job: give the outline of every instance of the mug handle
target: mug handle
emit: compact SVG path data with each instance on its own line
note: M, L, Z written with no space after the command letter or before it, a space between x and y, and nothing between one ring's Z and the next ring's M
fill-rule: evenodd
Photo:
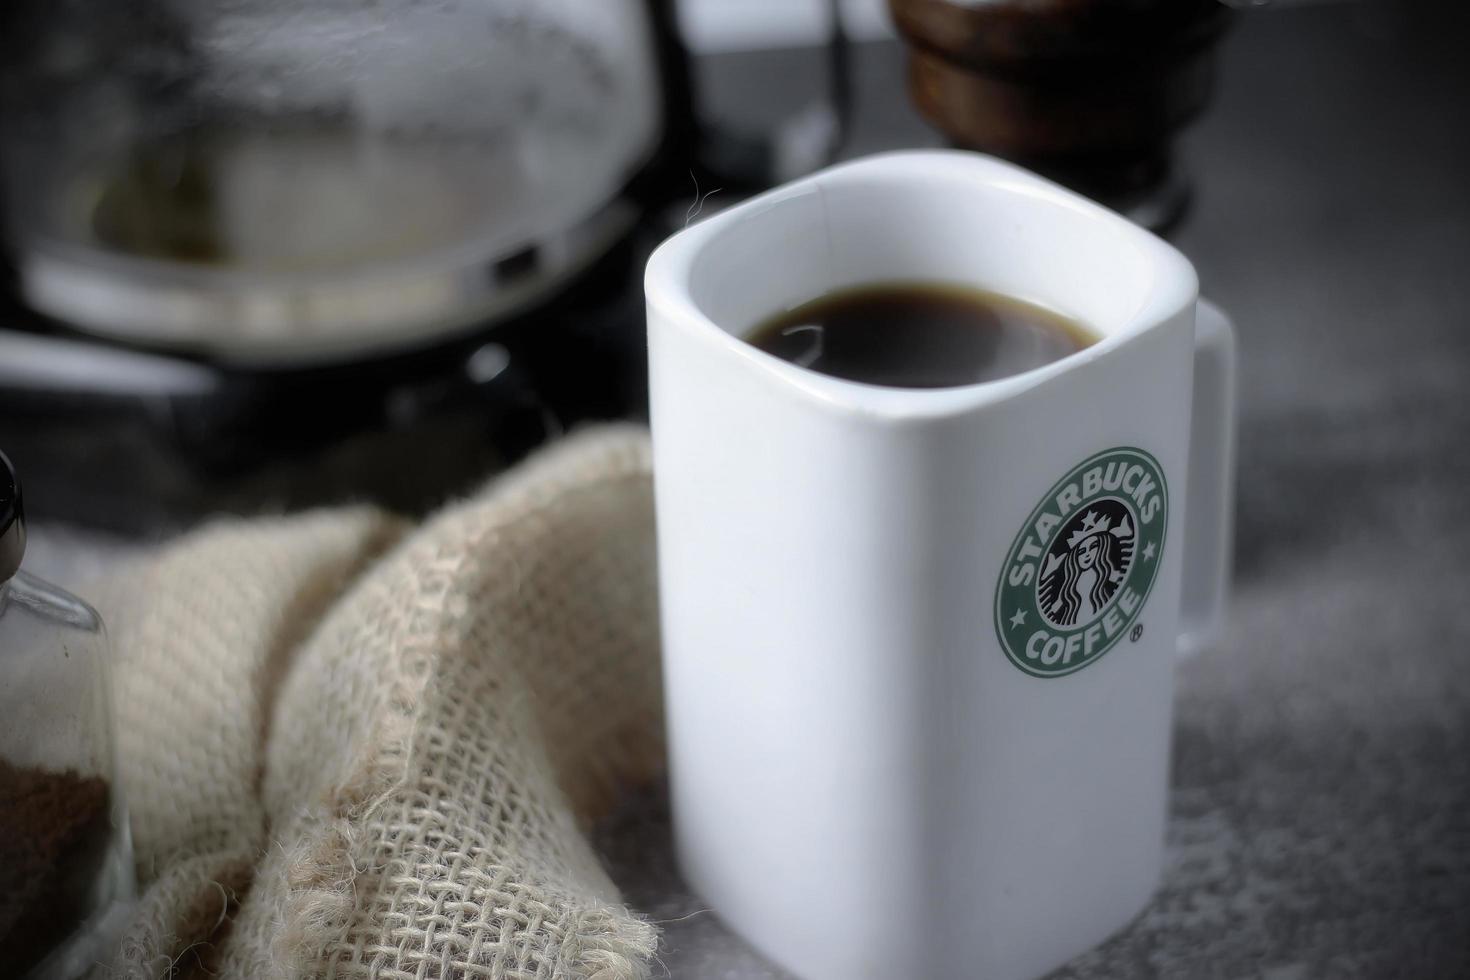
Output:
M1196 309L1194 381L1183 554L1179 654L1186 657L1218 645L1222 638L1232 564L1234 511L1236 422L1235 418L1236 344L1232 324L1219 308L1201 298Z

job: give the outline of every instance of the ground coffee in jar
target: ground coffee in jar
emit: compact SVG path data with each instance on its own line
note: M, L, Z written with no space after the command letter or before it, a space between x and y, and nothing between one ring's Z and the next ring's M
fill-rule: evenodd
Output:
M0 978L22 978L46 960L46 977L76 975L109 954L117 926L134 894L133 862L126 819L113 774L115 756L108 644L101 620L91 606L69 593L21 570L27 536L20 483L8 458L0 451Z
M91 892L106 856L110 834L110 786L102 778L14 765L0 759L0 964L17 976L33 966L83 922L96 903Z

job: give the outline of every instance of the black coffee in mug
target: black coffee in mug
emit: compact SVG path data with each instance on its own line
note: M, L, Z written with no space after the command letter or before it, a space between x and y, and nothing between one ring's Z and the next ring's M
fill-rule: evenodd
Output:
M890 283L862 286L825 295L766 320L744 337L749 343L780 358L821 373L848 380L891 387L936 388L960 386L1002 378L1038 367L1087 347L1097 339L1085 326L1047 309L1019 299L987 291L948 284Z

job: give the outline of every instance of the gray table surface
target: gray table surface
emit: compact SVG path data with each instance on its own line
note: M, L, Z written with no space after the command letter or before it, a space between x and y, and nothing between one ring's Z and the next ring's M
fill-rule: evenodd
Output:
M1400 4L1314 6L1244 15L1225 47L1217 103L1185 140L1184 158L1198 188L1193 213L1174 240L1197 264L1205 291L1234 315L1241 345L1237 578L1229 643L1180 670L1167 876L1155 901L1129 928L1055 977L1470 977L1470 60L1463 51L1468 19L1460 12ZM679 880L669 847L666 802L656 793L632 801L599 839L627 899L664 925L663 965L671 977L745 979L786 977L732 935ZM901 51L880 44L860 50L855 153L936 141L906 105ZM752 122L818 84L813 58L781 52L717 59L704 70L730 118Z
M1203 285L1237 320L1242 352L1237 580L1228 645L1185 665L1180 674L1166 879L1155 901L1131 926L1054 977L1470 977L1470 275L1470 60L1462 50L1470 19L1451 6L1346 4L1251 13L1226 42L1217 104L1185 141L1184 157L1198 185L1194 212L1174 239L1199 267ZM785 977L731 933L679 879L670 848L666 797L655 790L631 799L596 837L627 900L664 927L660 975L735 980ZM820 77L809 52L773 52L708 58L700 72L720 113L756 124ZM858 50L858 120L850 153L937 141L906 105L900 51L881 43ZM107 561L105 540L42 527L31 552L35 567L84 579Z

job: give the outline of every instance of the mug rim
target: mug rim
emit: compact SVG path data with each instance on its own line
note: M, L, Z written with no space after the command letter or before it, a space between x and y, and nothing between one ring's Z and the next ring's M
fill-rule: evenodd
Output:
M1128 220L1077 193L1011 163L973 151L944 149L891 151L837 164L760 194L674 233L658 246L647 261L644 279L645 296L650 312L657 310L666 323L738 360L784 389L795 391L841 411L897 420L948 417L1011 397L1096 362L1170 320L1198 300L1198 276L1192 264L1176 248ZM905 388L879 385L826 375L791 363L762 350L712 321L690 293L692 267L704 248L741 220L839 179L882 174L920 177L941 171L1001 189L1009 195L1036 199L1061 207L1131 243L1154 269L1139 307L1087 347L1040 366L992 380L944 388ZM648 330L655 330L654 317L649 316Z

